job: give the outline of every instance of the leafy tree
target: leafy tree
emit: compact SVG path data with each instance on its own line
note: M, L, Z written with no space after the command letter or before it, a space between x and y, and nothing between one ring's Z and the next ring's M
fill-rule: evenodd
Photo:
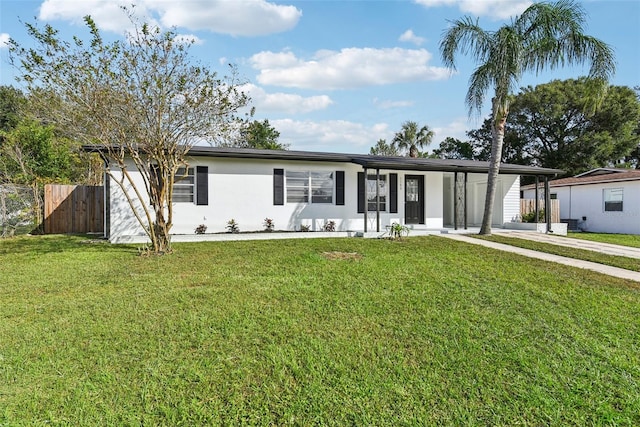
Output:
M274 127L270 125L269 121L266 119L261 122L256 120L248 124L247 128L242 133L243 137L242 139L245 145L240 145L250 148L280 150L284 150L288 149L288 145L279 143L278 140L280 134Z
M432 151L435 158L448 159L475 160L474 148L469 141L461 141L457 138L447 137L440 143L439 147Z
M527 140L509 125L506 125L502 147L501 162L507 163L528 165L532 164L530 157L527 151ZM467 135L470 139L469 143L474 147L474 160L486 161L490 160L493 139L492 130L492 120L489 118L484 120L482 127L478 129L468 131Z
M499 172L506 123L510 105L510 96L524 73L529 72L537 73L545 69L555 69L561 66L590 62L591 66L589 74L592 90L589 98L594 107L606 88L606 82L615 69L612 49L600 40L584 34L582 26L585 20L585 12L581 5L571 0L562 0L555 3L534 3L508 24L503 25L496 31L488 31L481 28L476 20L468 16L453 22L445 32L440 43L440 50L444 64L451 69L456 69L456 53L471 54L478 65L471 77L466 99L470 114L480 111L488 91L493 88L491 123L492 127L492 144L483 219L480 234L490 234L497 177Z
M2 133L4 141L0 148L0 184L7 183L28 187L31 191L32 209L32 216L35 227L42 223L42 197L44 184L55 182L60 183L69 183L77 181L83 170L81 166L81 160L71 141L56 136L52 125L44 126L31 119L23 119L10 131Z
M409 157L419 157L419 148L427 147L431 142L435 133L426 126L419 127L418 123L413 121L407 121L402 124L402 131L396 133L392 143L398 150L408 152Z
M370 155L387 156L401 156L398 150L394 144L388 144L385 139L379 139L376 144L376 145L370 148Z
M637 132L640 115L640 104L633 90L627 87L610 86L597 111L594 114L584 102L589 90L589 83L584 78L576 80L554 81L549 83L525 88L515 97L511 107L511 120L508 130L517 134L526 144L527 158L515 159L515 163L529 164L565 170L571 176L596 167L613 166L630 153L640 142L640 136Z
M4 86L0 86L0 131L8 131L16 127L21 117L21 110L26 100L25 96L21 91L10 86Z
M162 32L157 28L141 23L129 14L134 28L125 41L105 42L92 18L88 15L84 20L91 35L88 44L78 37L70 41L60 39L57 30L47 24L44 28L26 23L26 29L35 42L35 47L23 47L13 40L10 47L12 62L22 68L22 79L26 82L34 100L41 101L39 111L49 111L48 120L67 131L76 140L93 145L110 160L107 172L122 191L138 221L151 240L153 253L171 252L170 231L173 224L173 186L180 169L188 165L187 155L194 144L205 140L214 143L228 139L230 134L238 133L238 110L247 104L248 98L238 90L237 72L232 66L230 76L221 78L214 72L190 61L189 50L192 43L186 42L173 31ZM129 172L130 167L140 172L142 185Z

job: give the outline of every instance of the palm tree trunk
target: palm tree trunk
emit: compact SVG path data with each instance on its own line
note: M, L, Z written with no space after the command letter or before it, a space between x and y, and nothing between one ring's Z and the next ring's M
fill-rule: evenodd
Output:
M506 109L503 114L495 113L499 110L494 98L493 112L492 145L487 184L485 203L482 224L479 235L491 235L491 229L496 188L497 180L500 166L507 113Z

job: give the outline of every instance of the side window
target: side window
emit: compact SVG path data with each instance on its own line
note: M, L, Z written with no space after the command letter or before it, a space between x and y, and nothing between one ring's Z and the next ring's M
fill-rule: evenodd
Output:
M287 203L307 203L309 200L309 172L286 171L286 199Z
M183 167L178 169L173 187L173 202L178 203L194 203L194 182L195 184L194 168L191 167L186 169Z
M286 199L287 203L301 203L324 204L329 204L333 203L334 195L334 172L319 172L297 171L286 171Z
M615 188L613 189L604 189L603 192L604 212L608 212L619 211L623 211L623 188Z

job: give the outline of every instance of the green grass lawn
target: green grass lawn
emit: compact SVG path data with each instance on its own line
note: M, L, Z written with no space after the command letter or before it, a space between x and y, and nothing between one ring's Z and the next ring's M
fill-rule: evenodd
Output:
M640 425L640 289L636 283L437 237L413 237L400 242L360 239L313 239L175 244L176 254L162 257L138 257L136 247L91 243L80 237L18 237L0 242L0 426L37 425L481 425Z
M551 244L544 242L540 242L514 237L508 237L496 234L490 236L472 235L472 237L483 239L518 247L547 253L583 260L640 272L640 260L628 257L610 255L588 250Z
M598 242L615 244L633 247L640 248L640 235L624 234L595 233L582 232L569 232L568 237L588 240Z

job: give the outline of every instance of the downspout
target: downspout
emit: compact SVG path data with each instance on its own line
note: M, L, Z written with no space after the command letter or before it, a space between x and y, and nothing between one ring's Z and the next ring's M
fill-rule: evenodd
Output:
M465 172L464 177L464 229L467 230L467 192L468 176L468 172Z

